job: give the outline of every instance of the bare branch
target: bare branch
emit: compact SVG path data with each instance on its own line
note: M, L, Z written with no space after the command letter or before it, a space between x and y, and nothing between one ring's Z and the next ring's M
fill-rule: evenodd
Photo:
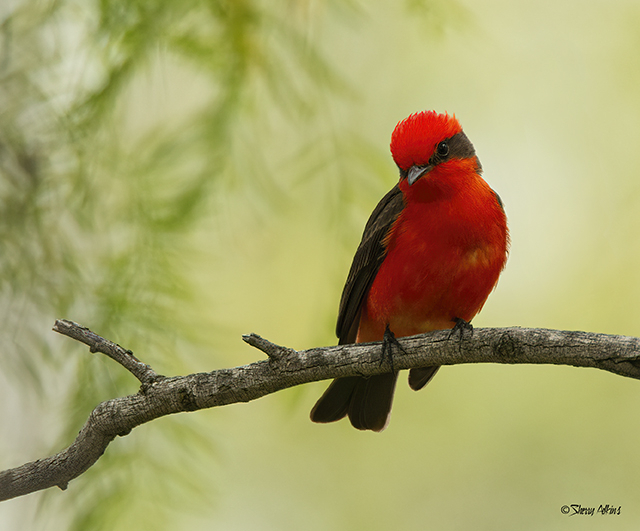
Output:
M53 329L54 331L72 338L89 346L91 353L99 352L106 355L121 365L130 372L143 384L151 383L159 378L163 378L163 376L159 375L149 366L141 362L134 356L132 351L123 349L121 346L101 337L90 330L72 321L64 320L56 320Z
M69 481L79 476L97 461L114 437L126 435L135 427L162 416L252 400L283 389L314 381L355 375L368 376L389 372L389 360L381 358L381 343L343 345L298 351L274 344L254 334L242 336L246 342L266 353L270 358L241 367L175 377L162 377L134 357L131 352L70 321L56 321L55 330L89 345L91 350L105 353L135 375L143 383L137 394L103 402L94 409L74 442L58 454L0 473L0 501L55 486L65 489ZM404 352L394 350L393 366L396 370L435 365L450 365L466 363L550 364L597 368L640 380L640 338L599 334L540 329L504 328L500 329L475 329L472 335L465 334L465 339L451 338L448 330L400 339Z
M243 335L242 338L246 343L262 351L270 358L277 360L291 354L296 352L292 349L278 345L277 345L267 340L256 334L252 333L252 334Z

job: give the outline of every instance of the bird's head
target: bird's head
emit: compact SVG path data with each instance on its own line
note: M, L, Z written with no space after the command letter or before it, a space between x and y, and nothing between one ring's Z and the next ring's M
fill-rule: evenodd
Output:
M400 170L401 182L406 180L406 185L412 186L417 181L429 174L434 168L449 166L460 160L472 161L478 172L481 168L472 144L463 132L461 126L456 118L447 114L439 114L434 111L424 111L411 115L397 124L392 135L390 148L394 160Z

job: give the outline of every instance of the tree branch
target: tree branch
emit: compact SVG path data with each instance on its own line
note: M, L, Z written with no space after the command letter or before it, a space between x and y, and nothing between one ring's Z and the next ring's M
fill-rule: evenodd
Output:
M99 352L106 355L121 365L130 372L143 384L148 384L165 377L155 373L149 366L139 361L130 350L125 350L121 346L101 337L90 330L72 321L64 320L56 320L53 329L54 331L72 338L89 346L91 353Z
M74 442L60 453L0 473L0 501L55 486L65 489L69 481L79 476L95 463L115 437L127 435L133 428L162 416L241 402L247 402L277 391L309 382L354 375L369 376L390 371L389 360L381 356L381 343L343 345L298 351L274 344L254 334L243 336L244 341L267 354L269 358L245 366L183 376L169 377L160 376L125 349L70 321L58 320L54 330L89 345L91 352L102 352L122 365L142 383L137 394L105 401L94 409ZM600 334L542 329L503 328L499 329L476 329L461 340L446 330L400 339L403 351L394 348L393 365L396 370L435 365L450 365L467 363L550 364L597 368L640 380L640 338Z

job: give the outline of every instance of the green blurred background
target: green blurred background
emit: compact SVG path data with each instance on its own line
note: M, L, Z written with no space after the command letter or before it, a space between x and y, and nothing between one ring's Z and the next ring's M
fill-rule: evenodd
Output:
M135 380L110 361L49 330L56 318L71 318L130 349L164 375L183 374L251 363L262 355L241 342L242 333L256 332L276 342L299 349L335 343L333 331L341 289L364 224L375 204L398 178L387 148L395 122L424 108L455 113L477 149L487 180L505 200L513 240L508 266L475 325L573 329L639 336L640 174L640 3L628 0L510 2L503 0L407 0L403 2L222 0L14 0L0 5L0 470L48 455L69 444L97 402L138 391ZM398 388L391 424L383 434L360 433L344 422L313 426L307 415L326 382L291 389L250 403L159 419L112 443L101 460L64 492L54 489L0 504L0 530L167 530L634 529L640 525L639 382L602 372L565 367L476 365L445 368L425 391L413 394L403 382ZM622 506L621 515L565 517L559 509L566 504Z

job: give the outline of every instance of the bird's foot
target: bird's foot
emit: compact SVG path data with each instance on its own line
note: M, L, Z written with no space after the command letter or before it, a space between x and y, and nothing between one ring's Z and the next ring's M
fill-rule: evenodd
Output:
M468 322L461 318L456 317L452 320L456 323L451 330L448 337L451 339L455 333L459 333L461 342L464 338L464 334L468 332L471 336L473 333L473 325L469 322Z
M395 373L396 372L394 367L393 360L393 346L400 350L404 355L406 352L390 329L387 324L383 337L382 352L381 366L386 359L389 363L392 372Z

